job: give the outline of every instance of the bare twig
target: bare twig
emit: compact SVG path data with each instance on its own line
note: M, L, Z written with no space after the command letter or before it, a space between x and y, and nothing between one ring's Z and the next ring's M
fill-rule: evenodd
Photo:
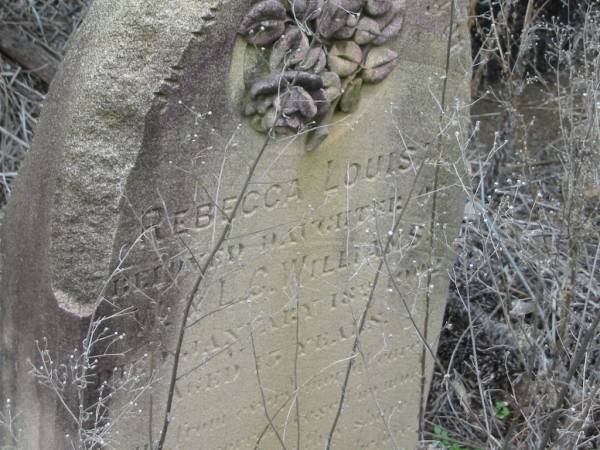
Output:
M557 422L562 412L570 387L570 383L576 371L579 367L586 353L589 349L589 345L595 335L597 326L600 322L600 308L599 308L592 323L585 334L571 363L568 373L561 383L562 387L558 395L558 398L551 414L548 422L545 426L544 433L537 450L545 450L555 430Z
M268 411L268 408L261 379L260 372L254 339L254 335L251 322L249 325L250 329L250 339L253 356L255 364L255 372L256 374L264 412L267 419L270 427L276 436L283 450L287 450L287 449L280 434L274 424L273 420Z
M239 193L231 213L227 218L225 226L219 238L215 243L211 252L202 267L187 298L182 317L177 341L175 349L174 359L170 378L162 430L157 447L157 450L163 449L171 419L171 413L176 384L178 376L179 362L184 339L191 307L199 290L201 284L204 279L206 272L212 263L217 253L230 233L233 221L236 216L258 164L271 141L270 133L267 133L265 140L250 168L249 172Z
M358 349L361 336L365 326L367 317L375 299L375 291L386 259L382 256L378 264L370 290L368 299L361 315L354 340L351 354L355 355ZM387 239L385 246L383 250L383 255L388 254L394 236L400 227L404 213L410 201L412 201L417 184L428 157L428 155L424 155L415 175L410 189L404 204L398 217L393 225L391 232ZM342 382L340 398L338 404L331 428L327 436L326 446L326 450L331 450L332 441L342 412L354 362L354 358L350 358L347 365L343 382ZM454 17L454 0L452 0L451 5L450 28L448 39L445 75L442 89L441 116L443 117L445 106L445 99L447 83L447 77L449 73L450 54ZM441 137L439 137L437 149L439 154L441 146Z

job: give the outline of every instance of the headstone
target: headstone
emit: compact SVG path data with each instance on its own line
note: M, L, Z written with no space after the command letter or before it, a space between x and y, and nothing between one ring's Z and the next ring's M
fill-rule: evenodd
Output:
M451 247L462 213L462 199L453 175L459 150L454 133L466 112L469 65L462 1L454 13L456 39L447 46L451 1L406 1L400 35L385 44L398 54L398 66L379 84L365 86L355 112L332 115L329 136L312 151L306 151L306 133L266 135L256 132L243 114L246 83L263 50L248 44L237 32L251 4L237 1L114 2L95 2L51 90L33 149L14 195L3 234L1 399L22 415L17 424L25 448L66 448L77 438L77 406L90 407L101 397L96 433L88 431L95 418L85 415L86 436L123 449L152 449L168 421L165 449L323 449L330 442L334 449L415 448L419 419L432 362L414 326L434 350L445 304ZM41 383L48 357L57 365L81 357L85 336L93 338L91 373L81 399L71 385L58 392ZM171 412L166 416L173 362L179 356ZM180 353L176 350L182 325L185 329ZM450 71L445 75L448 47L451 55ZM29 361L38 369L38 379L33 378Z

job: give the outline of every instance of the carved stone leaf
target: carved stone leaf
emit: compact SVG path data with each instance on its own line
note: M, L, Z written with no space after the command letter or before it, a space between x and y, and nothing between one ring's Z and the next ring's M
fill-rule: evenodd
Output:
M256 45L267 45L272 43L278 39L285 31L285 21L287 17L285 9L279 1L275 0L265 0L253 5L240 24L239 33L244 36L249 43Z
M265 133L269 130L265 127L264 119L263 121L263 116L257 114L252 117L250 121L250 126L256 131L260 133Z
M285 71L284 76L289 82L302 87L309 91L319 89L323 87L323 82L321 76L313 73L302 71Z
M302 71L287 71L282 74L278 73L271 74L256 81L252 86L250 90L251 97L255 98L260 95L266 95L275 94L279 92L283 92L288 86L291 83L298 86L301 86L308 90L315 90L323 87L323 81L319 75Z
M319 13L323 5L324 0L288 0L291 18L295 21L298 21L302 23L315 19Z
M404 18L405 0L389 0L391 4L390 10L386 13L380 16L374 18L380 27L381 33L379 37L375 39L372 43L376 45L380 45L389 40L397 35L403 24Z
M278 119L275 125L275 132L281 135L286 135L293 134L302 129L305 123L303 118L298 115L292 115L290 116L283 116Z
M324 91L326 98L329 103L333 103L341 94L341 81L339 76L334 72L324 72L321 74L324 86Z
M323 71L326 65L326 55L323 49L319 46L309 49L309 50L304 58L304 60L297 65L297 68L303 71L310 71L315 73L319 73Z
M350 27L355 27L358 23L360 15L357 13L352 14L348 15L345 26Z
M328 100L324 89L318 89L320 90L313 91L309 93L313 101L317 108L317 111L315 117L321 116L325 113L330 109L331 104Z
M354 34L355 30L354 26L344 26L341 28L333 34L332 38L341 40L353 38L352 37Z
M277 40L273 46L269 62L271 69L276 69L283 65L288 66L296 64L302 61L307 55L309 48L309 44L307 36L297 27L293 26L286 27L286 29L284 34Z
M371 42L377 38L381 33L379 25L376 21L371 18L365 16L360 19L357 25L357 28L354 37L354 41L359 45L365 45Z
M344 26L334 33L333 39L340 39L338 40L348 39L352 38L356 29L359 19L359 14L347 14L346 22Z
M283 118L294 114L299 113L305 118L310 119L317 115L317 106L311 96L304 88L297 86L292 86L287 94L282 97L282 106Z
M313 66L312 71L317 74L322 72L326 67L327 63L327 56L325 52L321 49L317 63Z
M317 29L319 34L325 39L329 39L340 29L345 26L346 18L346 12L330 4L326 4L318 20L318 25Z
M257 113L256 106L253 101L248 101L244 106L243 115L247 116L251 116Z
M257 126L257 131L260 131L261 127L266 132L272 129L279 135L286 135L294 133L304 126L304 120L298 115L285 116L278 114L275 108L270 108L262 118L260 126Z
M273 96L265 97L263 98L258 100L257 103L256 109L259 114L264 115L268 109L273 104L275 100L275 96L271 95Z
M299 20L303 17L306 11L307 7L307 0L285 0L285 6L292 18Z
M375 47L370 50L365 61L364 69L361 74L364 81L370 83L378 83L388 76L398 64L398 54L394 51L390 49L381 47Z
M323 38L328 39L332 38L337 31L346 26L349 16L359 13L362 8L362 0L326 0L322 8L322 12L318 19L317 29L319 33Z
M392 7L392 0L367 0L365 8L367 13L371 16L379 16L384 14L388 12Z
M380 45L388 41L397 35L400 31L402 27L404 21L404 17L402 13L398 12L387 25L381 28L381 34L371 42L376 45Z
M340 100L340 105L339 107L342 112L350 113L355 111L357 108L360 100L363 80L359 78L356 78L349 83L346 87L344 92Z
M275 99L275 95L270 95L272 96L264 97L262 96L254 100L249 101L245 106L244 114L247 116L250 116L254 114L264 115L269 107L272 106Z
M353 14L357 14L361 12L364 4L364 0L339 0L339 6L346 11Z
M362 61L362 50L354 41L341 41L335 43L329 51L328 62L330 70L336 73L341 77L345 77L351 74L357 70Z
M271 74L271 75L258 79L252 86L250 90L251 97L255 98L260 95L264 95L275 94L278 92L282 91L287 87L289 83L285 77L279 74Z
M270 108L262 118L261 122L262 128L266 131L267 131L274 127L277 114L275 108Z

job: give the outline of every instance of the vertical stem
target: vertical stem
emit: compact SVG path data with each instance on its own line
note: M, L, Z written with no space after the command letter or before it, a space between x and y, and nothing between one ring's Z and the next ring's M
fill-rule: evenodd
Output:
M299 301L299 292L296 295L296 325L295 336L296 344L295 348L294 365L294 389L296 393L295 403L297 426L297 439L296 450L301 450L301 433L300 416L299 397L298 374L299 343L300 318Z
M231 230L233 220L236 216L255 171L271 139L269 132L249 171L248 175L238 196L235 205L219 238L212 250L203 266L200 268L200 272L186 301L176 345L173 364L169 381L169 386L162 429L157 447L157 450L163 450L171 419L172 407L181 355L182 346L185 335L187 321L189 316L191 307L198 292L207 271L226 238Z
M393 236L399 228L405 211L408 204L412 198L417 184L425 164L428 155L424 155L423 161L420 164L401 212L388 237L372 283L368 299L360 319L355 338L353 343L352 352L347 365L341 389L340 397L331 428L328 434L326 443L325 450L331 450L333 437L340 419L344 404L354 362L360 343L360 339L366 323L366 319L375 299L375 291L384 265L386 260L384 256L389 252ZM447 86L447 80L449 71L451 46L454 22L454 0L451 0L450 27L448 37L445 70L445 75L442 86L440 124L444 117ZM439 153L442 144L441 135L438 138L436 147ZM437 164L435 170L439 170ZM440 125L440 134L442 128Z
M454 21L455 7L454 0L450 4L450 12L449 31L446 50L445 73L442 86L442 94L440 103L441 107L439 122L440 127L436 145L437 146L438 160L436 160L434 172L434 182L432 188L432 206L429 230L429 251L427 268L428 268L425 305L425 313L423 333L423 337L425 344L422 348L420 369L421 367L420 399L419 412L419 435L422 439L426 398L425 397L427 347L429 318L430 313L431 295L430 289L433 273L432 269L435 241L435 226L437 219L437 194L439 186L439 170L440 166L439 158L441 158L442 146L443 121L445 113L446 102L447 82L449 74L450 59Z

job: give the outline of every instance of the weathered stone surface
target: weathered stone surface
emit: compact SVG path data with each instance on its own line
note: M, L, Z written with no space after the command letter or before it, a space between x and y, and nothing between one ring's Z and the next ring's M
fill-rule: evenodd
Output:
M462 202L452 176L457 149L444 138L438 148L439 108L445 66L448 13L437 1L409 1L401 37L388 44L398 54L399 66L379 86L364 85L358 110L340 121L333 117L329 138L313 152L304 151L304 135L270 141L246 189L229 233L200 286L187 323L166 449L263 449L286 448L323 449L340 401L343 378L351 358L353 362L342 413L332 442L335 449L414 448L419 411L431 365L408 318L410 313L434 347L442 316L447 286L445 271L451 241L462 213ZM117 449L151 448L163 425L168 382L183 310L200 270L223 231L266 138L254 131L241 113L245 73L252 55L236 32L249 4L232 0L213 3L182 0L163 2L96 1L48 98L34 149L16 189L3 234L4 268L0 308L2 331L2 400L10 396L23 413L25 448L67 448L64 435L73 427L54 395L27 377L27 358L36 359L34 339L46 336L52 351L64 359L80 343L99 298L105 298L95 316L132 306L136 315L110 325L127 336L111 352L127 351L123 358L106 358L99 363L100 380L115 378L114 369L140 362L160 380L136 402L141 413L115 419L109 438ZM468 94L468 45L454 46L446 99L449 105ZM387 260L402 295L396 292L386 267L375 277L387 239L391 242ZM445 154L434 186L434 162L442 149ZM369 296L374 299L365 316L364 330L357 332ZM110 405L114 411L130 397L118 396ZM358 334L358 354L352 352Z
M140 151L145 130L145 119L151 108L163 96L155 94L177 87L180 69L177 65L195 33L207 26L201 17L209 12L209 3L196 1L170 2L169 6L149 1L100 1L94 3L57 76L52 83L51 92L45 104L33 148L21 172L3 228L2 256L5 261L0 292L1 368L0 399L10 398L19 411L23 427L22 448L67 448L62 434L67 420L56 397L34 383L28 376L30 368L28 358L34 360L37 354L34 339L47 336L51 350L63 356L80 344L89 317L110 273L123 189Z

